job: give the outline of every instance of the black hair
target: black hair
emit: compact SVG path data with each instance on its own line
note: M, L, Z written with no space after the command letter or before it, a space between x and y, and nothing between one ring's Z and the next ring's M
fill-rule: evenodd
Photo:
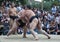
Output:
M29 5L25 6L29 9L31 9L31 6Z
M30 9L32 8L31 5L25 5L24 4L23 9L27 8Z

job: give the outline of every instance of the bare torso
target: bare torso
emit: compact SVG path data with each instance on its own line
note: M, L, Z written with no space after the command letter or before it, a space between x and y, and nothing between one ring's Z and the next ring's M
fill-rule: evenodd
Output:
M16 16L17 12L15 7L11 8L9 10L9 15Z

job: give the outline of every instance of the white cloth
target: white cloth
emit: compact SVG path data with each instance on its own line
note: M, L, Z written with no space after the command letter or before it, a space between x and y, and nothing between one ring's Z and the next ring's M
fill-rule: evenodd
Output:
M56 5L55 7L52 7L51 11L53 12L51 13L56 13L57 7L56 9Z
M60 19L59 21L60 17L56 17L55 20L59 25Z

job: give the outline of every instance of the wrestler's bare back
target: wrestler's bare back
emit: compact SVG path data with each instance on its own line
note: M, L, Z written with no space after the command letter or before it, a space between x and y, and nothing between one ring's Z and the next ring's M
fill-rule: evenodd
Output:
M29 21L31 17L36 15L35 14L32 10L22 10L21 14L20 12L21 16L21 17L25 18L26 16Z
M26 10L26 13L25 14L29 20L32 16L35 16L35 13L31 10Z

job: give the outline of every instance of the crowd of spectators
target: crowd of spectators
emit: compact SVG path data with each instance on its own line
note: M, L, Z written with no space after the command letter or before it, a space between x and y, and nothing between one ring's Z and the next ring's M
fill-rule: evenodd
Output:
M60 12L58 8L54 5L51 9L52 10L47 11L38 9L36 8L32 8L32 9L35 13L36 15L40 17L42 25L42 27L47 33L51 34L55 34L56 35L60 34ZM12 2L8 1L10 2L6 1L8 2L2 2L1 6L0 7L0 36L1 34L6 35L9 30L9 29L10 23L9 25L10 18L8 16L8 11L10 7L10 3ZM18 13L20 11L23 9L21 4L19 5L18 3L18 5L13 2L14 3ZM16 31L20 34L24 32L23 31L22 28L18 28L18 31ZM28 29L27 31L28 35L30 33ZM37 30L37 29L35 31L39 32Z

